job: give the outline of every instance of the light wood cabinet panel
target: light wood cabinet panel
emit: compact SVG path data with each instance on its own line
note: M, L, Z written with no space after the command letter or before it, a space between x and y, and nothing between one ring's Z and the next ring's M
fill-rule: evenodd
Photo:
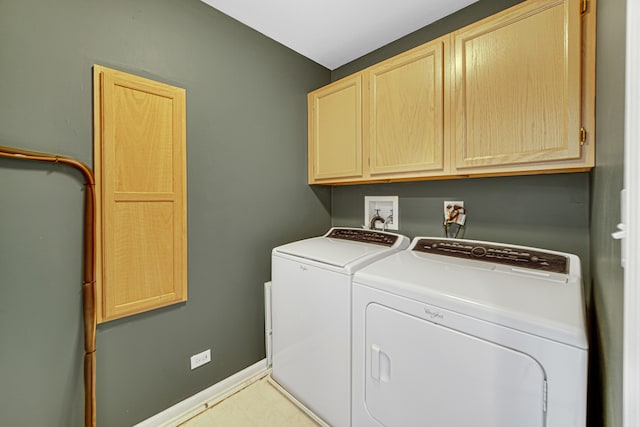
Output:
M541 162L576 159L581 158L581 20L578 0L539 0L526 2L453 33L455 54L455 98L454 103L455 123L452 129L455 143L455 167L461 171L498 166L505 170L504 166Z
M98 307L98 319L103 322L187 300L186 195L186 165L185 90L96 65L94 69L95 157L96 187L98 198Z
M448 60L449 37L445 36L368 69L368 101L369 115L367 116L369 129L368 141L369 173L373 178L378 178L410 174L414 176L432 175L442 173L445 167L445 134L444 130L445 110L445 86L449 80L444 77L449 68Z
M327 183L361 178L363 174L362 159L362 78L359 74L332 84L313 92L308 95L309 127L308 165L309 183Z

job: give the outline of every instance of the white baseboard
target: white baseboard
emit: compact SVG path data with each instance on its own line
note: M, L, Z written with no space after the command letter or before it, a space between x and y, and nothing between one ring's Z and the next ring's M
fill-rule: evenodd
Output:
M159 413L135 425L134 427L175 427L184 422L192 418L233 394L268 374L267 361L264 359L231 376L198 393Z

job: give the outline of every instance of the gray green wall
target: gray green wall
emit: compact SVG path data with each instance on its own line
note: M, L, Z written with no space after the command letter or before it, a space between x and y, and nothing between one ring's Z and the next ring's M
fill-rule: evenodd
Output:
M598 4L597 54L596 153L596 167L592 174L591 231L594 316L596 320L593 333L595 337L592 347L596 347L603 407L602 421L604 426L617 427L622 426L622 377L623 323L623 271L620 265L620 242L612 240L610 233L616 230L616 226L620 221L620 191L623 186L624 154L625 48L626 0L600 0Z
M97 422L102 427L130 426L153 415L264 358L263 319L263 283L270 279L270 249L279 243L320 234L330 226L330 190L306 185L306 92L330 82L330 71L223 15L198 0L163 1L141 0L66 0L54 1L0 1L0 144L72 156L92 166L92 65L96 63L186 88L187 96L188 231L189 302L98 326L97 343ZM83 405L81 303L83 181L79 174L64 166L0 159L0 426L82 426ZM191 372L189 368L189 356L211 347L214 362Z
M622 328L623 286L619 243L612 240L610 234L620 220L619 195L623 178L623 153L625 0L600 1L597 7L597 62L596 135L597 145L596 168L590 173L454 180L335 187L332 192L332 218L334 225L357 225L363 222L363 200L365 195L399 195L400 231L410 236L423 235L441 235L442 200L462 199L470 212L465 238L495 240L549 248L576 253L582 258L591 339L589 401L589 426L622 426ZM517 0L505 1L480 0L475 4L365 56L332 72L332 80L338 79L517 3Z

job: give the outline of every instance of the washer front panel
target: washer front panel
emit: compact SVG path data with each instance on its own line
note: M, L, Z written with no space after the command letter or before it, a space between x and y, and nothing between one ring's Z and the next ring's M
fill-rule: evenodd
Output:
M351 289L350 277L306 264L285 259L274 257L272 273L272 318L273 378L308 408L333 426L344 427L349 425L350 415L350 379L351 359L350 355L351 335L350 327Z
M349 229L332 229L324 236L299 241L277 247L272 253L271 313L273 364L272 377L290 393L318 416L334 427L349 427L351 419L351 282L353 273L362 267L409 246L409 239L405 236L377 232L373 233ZM347 238L329 237L333 232L335 236L351 236ZM389 245L383 243L392 237L393 243Z

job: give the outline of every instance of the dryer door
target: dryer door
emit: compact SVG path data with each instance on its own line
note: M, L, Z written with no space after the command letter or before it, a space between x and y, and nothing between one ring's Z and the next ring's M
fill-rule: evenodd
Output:
M371 416L384 426L414 426L543 427L545 415L544 400L545 374L537 361L525 354L377 304L368 304L366 311L366 344L365 405Z

